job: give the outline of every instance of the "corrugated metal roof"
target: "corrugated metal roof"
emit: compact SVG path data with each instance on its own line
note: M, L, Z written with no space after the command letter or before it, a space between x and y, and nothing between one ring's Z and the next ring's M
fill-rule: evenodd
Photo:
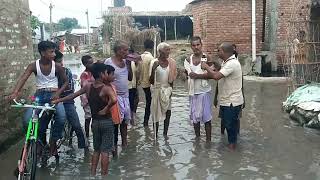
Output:
M87 34L88 33L88 29L72 29L71 34ZM92 29L89 29L89 32L92 33Z
M122 15L130 16L135 17L177 17L192 16L192 15L191 11L143 11L139 12L125 12L119 13ZM116 12L108 12L107 16L111 16L120 14Z
M136 17L143 16L151 16L149 17L155 16L160 17L158 16L167 17L175 17L190 16L192 15L191 12L172 11L147 11L145 12L132 12L127 14L130 16Z
M54 33L56 34L54 35L59 36L64 36L65 35L67 31L59 31Z

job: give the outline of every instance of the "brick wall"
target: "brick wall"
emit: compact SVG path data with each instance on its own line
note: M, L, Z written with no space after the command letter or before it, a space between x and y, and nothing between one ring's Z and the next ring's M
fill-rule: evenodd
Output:
M0 98L1 96L0 105L0 143L1 149L0 151L4 149L4 142L11 138L15 137L16 134L20 132L21 122L21 113L15 109L10 109L9 103L4 100L4 96L9 94L26 67L33 59L33 51L29 19L30 15L28 0L0 0L1 7L0 10L0 66L1 70L0 73ZM32 79L26 83L25 90L27 95L32 89L33 84Z
M226 41L235 43L238 47L239 52L243 54L251 54L251 0L216 0L214 1L202 1L197 3L193 5L192 12L194 20L194 35L198 35L202 37L204 42L204 50L209 53L215 53L217 48L222 42ZM256 6L256 15L257 51L260 51L262 47L262 33L263 23L262 19L263 7L263 0L258 0Z
M310 16L310 0L278 0L278 22L277 37L278 45L282 46L282 45L286 43L288 32L292 36L291 39L295 39L297 34L301 30L307 31L306 27L307 28L305 21L309 20ZM290 32L292 29L292 27L294 31ZM294 24L292 24L292 21L294 21ZM289 27L289 32L288 30Z
M266 31L265 35L266 39L266 49L276 53L276 58L278 62L283 63L285 60L285 49L288 44L288 42L292 42L298 35L300 31L305 31L307 36L309 31L308 28L308 21L310 17L310 0L266 0Z

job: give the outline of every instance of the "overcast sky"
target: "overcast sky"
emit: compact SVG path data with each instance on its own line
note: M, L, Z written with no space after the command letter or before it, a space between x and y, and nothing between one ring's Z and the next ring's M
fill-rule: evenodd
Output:
M87 22L85 12L88 8L89 16L89 22L90 26L97 26L102 22L99 18L101 14L101 6L103 11L112 6L113 0L29 0L29 5L33 15L37 16L40 20L45 22L49 22L50 17L49 4L52 3L54 7L52 13L53 22L57 22L60 18L67 17L73 17L78 19L80 25L85 26L87 25ZM132 11L179 11L185 8L188 3L193 0L126 0L126 5L132 7Z

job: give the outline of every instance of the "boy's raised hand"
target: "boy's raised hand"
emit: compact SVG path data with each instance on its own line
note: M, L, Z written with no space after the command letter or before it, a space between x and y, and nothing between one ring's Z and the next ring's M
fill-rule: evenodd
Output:
M51 99L54 100L61 98L60 97L60 93L56 92L57 93L54 93Z
M58 99L54 99L50 102L53 104L57 104L63 101L60 100L62 99L56 98Z

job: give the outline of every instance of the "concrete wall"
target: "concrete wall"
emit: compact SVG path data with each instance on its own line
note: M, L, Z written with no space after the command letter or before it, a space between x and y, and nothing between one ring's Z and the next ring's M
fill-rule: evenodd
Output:
M17 83L17 79L21 76L28 64L33 61L33 51L31 34L29 16L30 18L30 12L28 2L28 0L0 0L1 7L0 8L0 66L1 70L0 73L0 118L0 152L4 150L8 142L12 142L12 139L18 138L18 134L21 134L21 119L22 111L20 110L10 108L10 103L4 100L4 96L10 94L13 86ZM34 86L32 79L26 83L25 89L26 90L24 94L30 94Z

